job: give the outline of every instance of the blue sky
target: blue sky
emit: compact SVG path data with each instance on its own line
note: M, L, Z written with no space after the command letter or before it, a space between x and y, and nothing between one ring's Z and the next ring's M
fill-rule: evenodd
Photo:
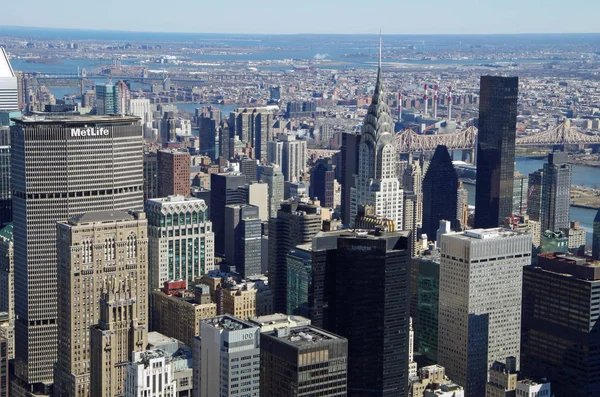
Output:
M600 0L441 0L410 1L398 0L209 0L106 0L93 2L77 0L29 0L25 1L5 0L2 9L1 24L17 26L169 32L222 33L377 33L381 27L385 34L485 34L508 33L586 33L599 32Z

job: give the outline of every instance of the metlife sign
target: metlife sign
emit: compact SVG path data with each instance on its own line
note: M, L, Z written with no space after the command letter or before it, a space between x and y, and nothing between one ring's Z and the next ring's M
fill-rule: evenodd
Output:
M71 131L70 137L101 137L108 136L110 132L109 129L100 127L89 127L87 128L71 128L70 133Z

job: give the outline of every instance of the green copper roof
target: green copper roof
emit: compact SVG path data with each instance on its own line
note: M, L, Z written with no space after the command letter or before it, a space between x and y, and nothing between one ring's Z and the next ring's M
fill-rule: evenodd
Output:
M4 228L0 229L0 238L3 238L12 241L13 239L13 224L11 223L7 223Z

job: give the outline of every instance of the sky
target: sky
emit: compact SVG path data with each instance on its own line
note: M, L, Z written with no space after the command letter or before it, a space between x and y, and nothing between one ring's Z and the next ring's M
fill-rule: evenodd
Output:
M131 31L209 33L288 34L305 33L329 33L352 34L378 33L380 29L386 34L485 34L538 33L599 33L600 0L427 0L423 1L387 0L174 0L106 0L94 2L77 0L29 0L25 2L14 0L3 0L1 24L20 26Z

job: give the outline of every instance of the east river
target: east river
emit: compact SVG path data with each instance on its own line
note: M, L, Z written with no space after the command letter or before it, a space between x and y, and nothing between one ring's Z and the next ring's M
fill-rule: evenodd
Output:
M578 165L573 165L572 182L573 185L583 186L593 188L600 188L600 168ZM587 231L587 243L591 245L593 225L593 221L597 211L595 210L570 206L570 219L573 221L579 221L581 227ZM544 159L522 158L516 158L516 170L525 175L542 168L546 160ZM469 191L469 204L474 206L475 196L475 185L465 184L465 188Z

